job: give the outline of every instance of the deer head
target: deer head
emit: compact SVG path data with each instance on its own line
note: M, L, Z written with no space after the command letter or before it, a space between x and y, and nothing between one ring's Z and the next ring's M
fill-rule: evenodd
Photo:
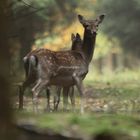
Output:
M98 27L99 25L103 20L105 16L105 14L103 14L99 16L94 20L86 20L82 15L78 15L78 18L80 22L86 30L90 32L92 34L96 33L98 31Z
M71 35L72 47L71 49L77 51L81 50L82 42L82 40L79 34L77 32L76 36L72 33Z
M76 37L73 33L71 35L71 39L72 43L76 41L79 42L83 41L82 40L81 37L77 32Z

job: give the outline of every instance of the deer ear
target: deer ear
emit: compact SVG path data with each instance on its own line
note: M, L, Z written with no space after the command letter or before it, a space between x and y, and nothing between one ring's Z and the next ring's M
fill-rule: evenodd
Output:
M84 23L83 22L84 19L82 15L78 15L78 20L79 18L80 23Z
M72 32L71 37L72 42L75 38L75 36Z
M79 33L77 33L76 36L76 38L81 38Z
M99 16L99 22L100 24L103 20L105 16L105 14L103 14Z

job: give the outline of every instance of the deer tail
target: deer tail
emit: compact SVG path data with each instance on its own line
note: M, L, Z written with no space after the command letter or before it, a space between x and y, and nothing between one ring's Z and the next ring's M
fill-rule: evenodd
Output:
M26 78L30 76L31 75L33 70L35 70L35 68L36 68L38 63L38 59L37 56L33 55L32 55L28 57L26 56L23 58L24 66L26 74Z
M28 75L29 77L31 75L32 71L36 69L38 64L38 59L36 55L31 55L29 58L29 62Z
M26 55L23 59L24 66L26 77L26 79L28 75L29 63L29 59Z

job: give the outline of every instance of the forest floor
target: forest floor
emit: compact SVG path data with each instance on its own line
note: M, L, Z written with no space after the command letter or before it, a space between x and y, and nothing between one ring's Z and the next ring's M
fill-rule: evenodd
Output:
M72 113L70 102L69 107L67 112L62 112L63 108L62 99L61 100L58 111L56 112L49 112L51 113L44 112L46 105L46 100L43 92L39 98L39 107L40 111L39 114L34 114L33 109L32 100L30 96L26 95L24 98L25 102L24 103L24 111L16 111L15 115L17 119L21 122L29 122L34 124L42 129L50 129L55 132L60 133L67 136L73 136L79 138L89 139L95 137L99 134L107 135L107 139L109 140L108 136L109 137L116 137L113 139L122 140L139 140L140 138L140 82L136 80L124 81L123 79L118 82L94 82L87 79L85 89L86 90L85 97L85 112L82 116L79 111L80 105L80 99L76 90L76 111ZM18 101L16 96L15 103L15 109L18 105ZM53 106L53 96L51 102L51 106Z

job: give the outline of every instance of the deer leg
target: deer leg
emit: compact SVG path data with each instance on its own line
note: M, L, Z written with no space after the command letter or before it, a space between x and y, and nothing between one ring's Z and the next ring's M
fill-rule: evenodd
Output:
M73 85L70 89L69 94L70 99L71 101L72 109L74 112L75 108L75 102L74 91L74 87Z
M84 94L84 90L83 86L82 79L75 74L74 73L73 77L75 81L77 89L78 89L80 96L81 100L81 104L80 111L82 115L84 112L84 96L83 98Z
M46 81L39 79L36 85L32 88L32 93L33 97L32 101L33 99L33 109L35 113L38 112L38 96L41 91L45 88L46 88L47 84L48 84L48 80L44 80Z
M37 83L32 89L32 96L33 106L33 110L35 113L38 112L38 98L37 97L40 91L39 89L41 88L39 88L41 84L41 79L39 79Z
M24 96L23 86L19 86L19 109L22 110L23 108L23 94Z
M19 86L19 109L22 110L23 108L23 100L24 92L27 86L26 81L21 85L23 86Z
M57 111L59 103L60 103L60 99L61 91L61 87L57 87L56 95L54 97L54 110Z
M46 110L48 113L50 110L50 91L48 87L46 90L47 103Z
M70 88L68 87L63 87L63 110L66 111L67 110L68 102L68 93Z

